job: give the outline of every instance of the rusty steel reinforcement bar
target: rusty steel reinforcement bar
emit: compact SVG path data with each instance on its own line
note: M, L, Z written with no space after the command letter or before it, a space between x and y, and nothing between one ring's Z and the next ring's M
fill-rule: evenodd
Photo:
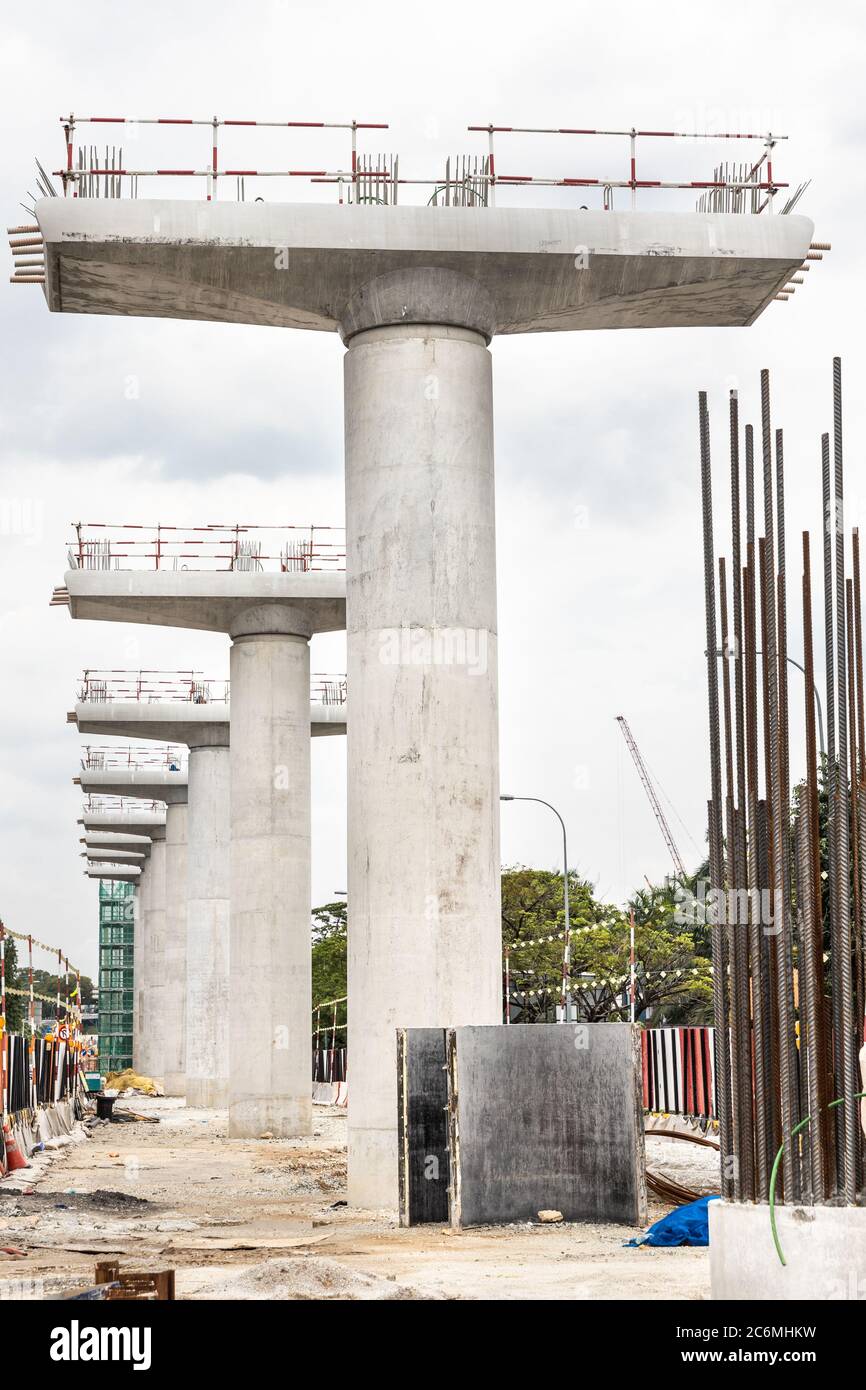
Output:
M738 989L738 911L736 907L733 913L726 913L725 934L729 972L728 981L731 1011L730 1045L731 1051L731 1076L734 1158L733 1185L735 1201L743 1198L742 1178L745 1161L743 1150L744 1131L742 1110L746 1097L750 1098L751 1080L744 1077L744 1058L741 1051L741 1033L736 1024L742 1010ZM719 606L722 661L722 702L725 760L725 847L726 885L729 890L738 886L736 863L736 833L734 799L733 735L732 731L726 567L724 557L719 557Z
M771 428L770 375L760 375L763 535L756 536L754 431L745 426L745 535L741 525L740 420L736 394L729 395L732 563L714 553L710 428L706 392L698 394L707 651L713 651L718 627L725 665L707 661L711 792L708 804L710 880L716 912L709 916L714 959L713 1004L717 1033L718 1105L722 1135L723 1195L737 1201L768 1200L768 1169L775 1153L785 1202L855 1204L865 1194L866 1154L859 1110L857 1051L866 1018L866 732L859 532L851 532L851 569L846 576L841 361L833 358L833 433L821 437L824 653L827 685L827 754L819 751L810 534L802 531L802 665L789 656L783 431ZM791 749L802 746L790 727L789 660L804 676L805 769L792 780ZM802 1134L801 1116L811 1115L814 1123Z
M819 1010L821 1006L815 970L814 953L807 948L801 952L800 978L802 991L800 1041L802 1063L805 1067L809 1112L814 1118L819 1115L821 1050L817 1035ZM798 882L798 906L801 942L811 943L814 938L814 883L810 817L804 804L796 817L796 835ZM808 1129L809 1175L807 1185L812 1203L821 1202L826 1197L823 1146L817 1124Z
M825 771L827 806L827 828L826 832L830 935L832 940L839 917L838 890L835 792L837 772L836 753L836 695L833 586L833 537L835 533L835 521L830 460L830 436L825 432L821 438L825 641L825 668L827 715L827 757ZM840 1065L839 1048L841 1033L841 991L838 950L831 953L831 991L833 1022L832 1085L834 1096L842 1096L842 1070ZM842 1107L836 1107L833 1118L834 1126L835 1179L834 1190L838 1191L843 1182L844 1148Z
M857 767L858 763L856 670L854 650L854 605L853 578L846 579L846 648L849 744L850 827L851 847L852 942L854 963L852 997L855 1020L863 1018L862 981L862 965L860 923L861 917L860 876L858 784ZM858 1167L857 1186L859 1190L861 1178L859 1170L860 1148L858 1143L857 1150Z
M833 430L835 498L835 612L836 622L838 759L835 789L838 892L839 915L836 927L840 963L839 976L841 991L841 1043L840 1048L841 1088L844 1140L844 1192L848 1202L853 1203L856 1197L859 1137L859 1119L853 1098L856 1091L851 943L848 791L847 746L845 598L844 515L841 374L841 359L833 357Z
M709 729L711 757L711 801L708 808L710 839L710 886L720 894L724 884L721 814L722 797L717 650L711 466L709 428L706 392L700 392L699 398L700 459L701 475ZM713 997L717 1104L720 1140L721 1186L723 1196L732 1196L732 1161L733 1155L730 1086L730 1054L728 1040L727 982L722 915L717 908L712 914L711 933L713 956Z
M775 551L775 524L773 498L772 442L770 415L769 373L765 368L761 373L765 548L764 557L765 565L769 726L770 810L773 847L773 882L774 976L778 1045L778 1069L781 1129L784 1146L783 1167L785 1198L790 1202L798 1190L795 1147L791 1141L791 1133L797 1122L798 1109L792 1072L793 1000L787 989L785 963L790 935L790 902L785 897L787 880L785 861L788 848L785 837L786 813L782 804L784 739L780 726L780 706L776 596Z
M735 883L738 888L748 888L747 838L746 745L744 690L740 483L740 429L737 391L731 390L729 398L729 430L731 481L732 586L734 661L734 707L736 752ZM741 1184L746 1200L754 1200L756 1175L755 1131L753 1111L754 1082L752 1058L753 1054L748 1002L749 996L750 912L748 920L737 922L737 953L735 959L735 972L738 997L746 1002L734 1022L738 1029L738 1047L743 1069L739 1107L739 1122L742 1128L742 1161Z
M772 1148L769 1065L766 1043L768 1019L765 1003L767 989L764 965L764 937L759 904L763 879L760 853L761 823L759 808L759 786L757 664L757 621L754 465L754 430L748 423L745 432L746 532L746 566L744 572L745 617L744 622L745 660L747 859L750 894L749 913L749 960L753 1023L756 1196L761 1202L768 1199Z
M800 969L811 968L815 981L815 1015L813 1020L814 1038L810 1059L814 1066L815 1100L810 1089L809 1113L813 1116L811 1131L821 1154L821 1178L816 1187L816 1171L813 1158L812 1178L813 1200L823 1200L827 1195L832 1159L828 1105L831 1098L828 1093L828 1042L826 1033L823 946L824 932L823 887L820 847L820 808L814 701L812 697L814 686L814 648L812 628L812 597L810 539L808 531L802 533L803 570L802 587L803 600L804 686L806 743L806 790L812 877L811 890L812 913L810 925L804 920L800 937Z

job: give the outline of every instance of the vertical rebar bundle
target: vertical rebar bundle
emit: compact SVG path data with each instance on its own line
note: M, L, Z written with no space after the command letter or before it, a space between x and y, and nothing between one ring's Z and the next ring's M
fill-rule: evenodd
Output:
M723 1196L743 1201L767 1201L770 1170L779 1159L782 1179L776 1194L787 1202L857 1202L866 1171L856 1064L866 1002L866 752L859 535L852 534L850 574L846 575L840 359L833 361L833 455L828 434L822 436L823 555L827 748L818 759L815 717L821 706L815 681L810 536L802 533L802 663L789 654L784 432L771 426L769 373L762 370L760 385L764 535L756 536L754 431L745 425L745 564L742 555L740 423L737 393L729 395L732 565L714 551L709 417L705 392L699 398L710 752L709 871L713 912L711 924L717 1092ZM793 769L788 666L799 668L804 680L805 767Z

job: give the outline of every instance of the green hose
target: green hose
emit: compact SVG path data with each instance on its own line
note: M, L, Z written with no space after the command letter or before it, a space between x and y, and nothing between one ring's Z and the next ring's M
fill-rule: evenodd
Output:
M786 1260L784 1256L778 1234L775 1213L775 1191L778 1171L785 1149L784 1142L776 1154L771 1173L769 1189L769 1201L771 1230L775 1248L782 1266L786 1266ZM791 1139L795 1136L811 1122L811 1116L807 1116L791 1131ZM844 1098L838 1098L828 1104L827 1109L832 1109L844 1103ZM862 1099L866 1096L866 1092L862 1091L853 1095L852 1100Z

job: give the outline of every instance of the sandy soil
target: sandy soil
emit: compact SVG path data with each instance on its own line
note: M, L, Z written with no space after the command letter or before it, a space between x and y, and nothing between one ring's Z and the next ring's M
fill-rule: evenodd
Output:
M454 1232L443 1226L400 1229L394 1215L345 1207L345 1112L316 1106L313 1136L298 1141L228 1140L226 1113L187 1109L180 1101L137 1098L118 1102L117 1108L159 1119L159 1123L100 1124L89 1129L89 1139L60 1150L25 1179L32 1185L19 1194L0 1183L0 1244L24 1253L0 1256L0 1297L37 1297L92 1282L95 1259L112 1257L129 1269L176 1268L179 1298L310 1299L702 1299L710 1296L706 1249L624 1248L636 1230L618 1225L521 1225ZM647 1138L648 1166L698 1190L712 1191L717 1154L676 1140ZM651 1200L651 1221L668 1208Z

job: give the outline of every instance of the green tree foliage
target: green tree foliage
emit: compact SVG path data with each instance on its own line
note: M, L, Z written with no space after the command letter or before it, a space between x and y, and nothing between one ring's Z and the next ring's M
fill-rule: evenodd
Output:
M62 1009L66 998L67 988L71 991L75 985L75 979L72 975L68 977L58 976L42 969L33 969L34 992L46 996L54 1000L59 989ZM92 1004L94 997L94 986L91 978L83 975L81 979L81 998L79 1002L84 1005ZM51 1005L45 1004L43 1008L43 1017L54 1017L54 1011Z
M636 928L636 1016L651 1008L653 1023L709 1022L711 1018L712 978L702 927L693 928L678 923L676 884L669 884L637 894L634 901ZM513 1019L526 1022L553 1021L561 993L564 946L564 908L562 875L515 865L502 873L503 946L508 949ZM569 989L577 1004L579 1018L589 1021L619 1021L629 1017L628 985L630 944L628 913L595 899L591 885L573 872L568 879L572 938Z
M318 1006L336 999L344 999L347 992L347 922L346 901L327 904L314 909L312 915L312 1006L315 1011ZM322 1028L333 1027L334 1009L322 1009L319 1021ZM346 1023L346 1006L343 1002L337 1009L337 1024ZM344 1040L344 1032L338 1033L338 1041Z
M23 1031L26 1014L26 1000L21 996L8 991L24 988L18 964L17 943L15 939L7 935L5 941L5 975L7 991L6 1005L6 1030L11 1033L19 1033Z
M704 925L684 925L677 921L678 897L676 882L636 892L631 904L635 912L637 980L636 1009L638 1018L651 1008L653 1024L698 1024L712 1022L712 986L708 932ZM508 950L512 1020L523 1022L554 1022L561 991L564 945L564 907L562 874L518 865L502 870L502 918L503 950ZM596 900L591 884L572 871L569 877L570 917L573 935L569 983L581 1019L588 1021L621 1021L628 1018L629 912ZM312 1009L346 995L347 920L345 900L315 908L312 917ZM320 1013L320 1027L326 1031L333 1023L333 1009L327 1008ZM346 1022L345 1004L338 1005L337 1024Z

